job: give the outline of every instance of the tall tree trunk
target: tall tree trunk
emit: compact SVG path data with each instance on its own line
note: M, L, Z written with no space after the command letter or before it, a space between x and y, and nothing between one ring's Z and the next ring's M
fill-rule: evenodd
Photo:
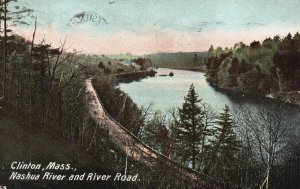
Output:
M59 97L59 127L61 131L63 129L62 124L63 119L62 121L63 118L63 107L62 109L63 103L62 96L61 95L63 94L60 94Z
M31 69L33 61L33 49L36 32L37 24L37 17L35 20L35 25L32 39L31 44L30 63L29 61L29 65L29 95L29 104L30 120L30 143L29 147L30 155L30 162L31 160L31 145L32 139L31 137L33 117L33 109L32 102L33 90L31 78Z
M283 80L283 75L280 69L281 68L276 68L276 72L278 79L278 84L279 92L284 92L285 90Z
M41 110L42 126L43 128L45 124L45 101L44 86L44 76L45 74L44 61L41 62L41 66L40 75L41 75L40 88L41 101L40 102Z
M46 106L45 111L45 119L44 117L45 121L45 122L47 125L49 117L51 108L52 98L52 94L50 93L46 96L48 96L46 101L46 105L44 106Z
M196 156L195 144L193 141L192 149L193 147L192 152L192 168L195 169L196 160L195 156Z
M4 48L3 46L4 54L4 75L3 92L4 100L6 99L7 93L6 85L7 83L6 78L7 80L7 47L6 49L7 45L7 4L6 0L4 2Z

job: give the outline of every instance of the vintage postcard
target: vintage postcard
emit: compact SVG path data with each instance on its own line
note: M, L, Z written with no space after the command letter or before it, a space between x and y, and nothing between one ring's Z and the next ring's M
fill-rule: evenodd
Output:
M0 0L0 189L154 189L300 189L300 22L300 0L224 0L84 0Z

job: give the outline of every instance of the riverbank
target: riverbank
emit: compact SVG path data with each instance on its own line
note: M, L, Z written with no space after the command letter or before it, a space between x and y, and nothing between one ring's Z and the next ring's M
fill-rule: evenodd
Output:
M138 81L142 79L150 76L151 77L155 76L156 72L153 70L149 70L151 71L145 70L147 71L131 72L123 73L111 75L110 77L112 78L113 85L116 85L121 82L125 83L129 83L134 81Z
M248 91L244 92L240 91L227 87L223 86L219 86L215 85L210 81L207 78L207 81L211 87L213 87L215 90L226 94L226 95L238 97L243 96L241 97L247 96L251 98L255 98L257 101L258 99L260 100L262 99L275 102L280 102L293 106L299 106L300 104L300 91L282 92L267 94L268 95L255 93L247 92Z
M205 69L203 68L198 67L196 68L182 67L175 68L173 67L160 67L158 68L162 68L174 70L179 70L192 71L201 72L205 73Z
M289 92L284 92L272 93L265 96L268 98L279 100L283 102L289 103L291 104L300 105L300 91L293 91Z
M165 156L150 147L144 143L133 133L127 128L120 123L115 120L110 114L108 114L98 96L101 90L97 89L98 93L97 92L93 85L91 79L85 81L86 89L87 103L89 112L95 123L101 123L98 127L106 131L109 139L117 149L114 150L118 151L122 151L128 157L136 162L138 162L140 166L139 167L149 168L152 170L148 172L154 171L156 175L159 171L159 178L164 178L164 182L171 183L167 185L173 188L183 188L181 187L190 188L213 188L215 189L220 188L224 188L224 183L220 180L199 173L176 162L168 157ZM174 179L182 181L179 183L173 183ZM191 184L188 186L181 184L188 182ZM95 79L93 82L96 87L97 85ZM159 170L154 170L156 166ZM160 167L164 167L163 171ZM128 144L131 146L128 149ZM147 180L150 178L144 178Z
M112 76L113 85L118 85L118 83L130 83L135 81L139 81L144 78L149 77L162 76L160 77L166 76L170 76L170 73L172 73L175 75L171 75L173 76L177 76L172 71L172 70L185 71L189 71L205 73L205 70L200 68L174 68L162 67L157 68L160 69L169 69L170 71L169 73L161 75L158 75L156 71L152 70L148 71L132 72L117 74L112 75L111 78Z

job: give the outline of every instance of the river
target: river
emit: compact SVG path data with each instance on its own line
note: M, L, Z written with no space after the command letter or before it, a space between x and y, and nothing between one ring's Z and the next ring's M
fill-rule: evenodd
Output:
M175 70L163 68L158 68L156 77L150 77L144 78L138 81L134 81L127 83L119 83L118 87L125 92L132 98L134 102L141 106L147 106L151 103L153 103L155 109L160 111L165 112L171 109L176 108L181 106L184 100L184 96L187 95L190 85L193 84L197 93L202 100L203 103L206 103L213 107L213 110L220 111L224 108L225 104L231 107L234 102L226 94L219 92L212 87L206 80L205 74L201 72L182 70ZM173 77L168 76L170 72L174 73ZM166 76L158 76L160 75L168 75ZM238 94L242 97L244 95Z
M146 107L152 102L154 106L153 109L163 111L161 112L166 112L171 109L181 107L185 96L187 95L190 85L193 84L197 93L202 100L202 102L210 105L215 112L220 113L226 104L232 109L239 112L239 108L242 106L253 109L253 108L268 107L275 101L261 97L251 96L246 94L222 91L216 89L209 84L206 79L205 74L201 72L182 70L159 68L156 77L148 77L137 81L127 82L120 82L117 86L131 97L136 104ZM299 106L288 105L286 104L284 109L288 109L290 117L300 125L299 111L300 112ZM168 76L170 72L174 73L173 77ZM158 76L160 75L168 75L166 76Z
M278 121L283 118L287 124L291 126L293 132L300 134L300 110L299 106L289 104L281 103L273 99L270 99L263 97L252 96L245 94L222 90L222 91L216 89L210 85L207 81L204 73L193 71L159 68L157 71L158 72L156 77L148 77L140 80L128 82L120 82L117 87L118 87L129 95L137 105L146 107L152 102L154 106L153 109L162 111L164 113L174 108L181 107L185 96L187 95L190 85L194 84L196 92L197 92L203 103L209 104L216 113L221 113L225 105L228 105L231 110L231 112L234 116L238 116L237 119L242 119L238 115L242 112L246 112L250 111L254 119L265 119L269 115L276 116L272 118L278 118ZM168 76L170 72L174 73L173 77ZM158 76L160 75L168 75L166 76Z

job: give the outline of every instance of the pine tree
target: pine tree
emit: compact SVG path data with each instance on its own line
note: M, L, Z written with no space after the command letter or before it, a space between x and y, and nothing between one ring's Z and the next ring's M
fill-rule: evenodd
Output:
M3 20L3 55L3 74L4 72L3 81L3 98L5 99L7 95L6 93L7 77L7 36L8 32L9 32L7 28L7 19L8 21L7 12L8 14L7 6L10 1L6 0L0 2L0 8L1 6L0 15L1 15L0 18L1 22ZM2 29L2 26L1 27ZM2 31L1 32L2 34Z
M225 107L218 117L216 122L217 124L214 130L214 138L211 142L211 161L209 167L211 173L217 176L228 177L229 175L228 169L233 169L232 165L237 164L237 155L240 144L237 138L235 131L236 125L234 121L231 116L229 107L226 104Z
M24 6L21 10L19 6L15 6L14 9L8 5L12 2L17 2L17 0L0 0L0 43L2 48L0 49L1 55L0 62L1 66L0 66L3 70L3 76L0 78L3 79L2 87L3 95L0 99L2 99L6 100L8 95L7 84L8 86L8 77L9 77L8 73L11 72L11 66L9 61L9 57L10 53L15 49L11 48L9 43L10 41L16 39L12 35L12 31L9 26L15 26L18 24L24 24L29 25L28 23L22 20L26 17L30 16L30 13L34 12L33 11L33 9L29 9L25 7Z
M215 119L216 115L214 111L209 105L204 103L202 106L204 112L204 116L203 121L204 125L203 129L201 145L201 150L199 156L199 163L197 171L200 172L202 172L206 167L210 157L209 156L210 144L209 142L212 137L214 133L213 127L215 123Z
M195 169L197 160L199 156L203 132L204 124L203 125L204 112L199 104L202 100L198 98L198 94L195 91L193 83L188 92L187 96L185 96L185 100L181 108L179 108L179 119L176 125L172 129L176 136L177 142L177 156L179 156L182 162L192 164L192 168Z

